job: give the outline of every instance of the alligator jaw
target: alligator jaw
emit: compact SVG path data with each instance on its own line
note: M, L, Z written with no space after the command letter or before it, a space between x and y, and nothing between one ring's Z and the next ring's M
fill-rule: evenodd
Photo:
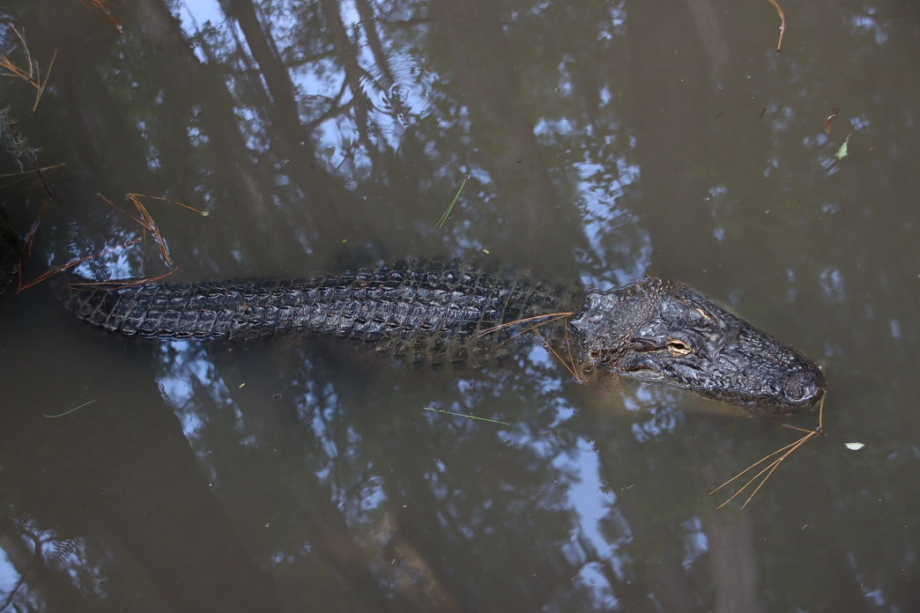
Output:
M761 368L760 376L750 376L734 361L710 362L702 370L683 361L658 360L637 364L625 355L623 361L611 370L619 374L650 382L663 383L686 389L703 396L742 407L752 413L766 415L787 415L810 409L822 398L825 390L825 378L819 368L812 363L786 364L776 364L764 367L763 362L754 368Z
M816 365L798 351L754 327L686 286L655 279L648 279L605 294L588 294L584 310L572 323L584 349L584 359L612 372L642 380L664 383L742 407L754 414L785 415L813 407L824 396L825 377Z

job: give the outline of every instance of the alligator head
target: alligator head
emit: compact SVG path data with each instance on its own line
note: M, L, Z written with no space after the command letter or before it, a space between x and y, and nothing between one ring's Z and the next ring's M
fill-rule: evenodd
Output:
M824 395L825 381L822 371L800 352L763 332L682 284L650 278L607 293L589 293L582 312L571 323L581 343L584 361L610 371L645 381L661 382L692 391L701 395L741 406L754 413L776 415L789 414L812 407Z

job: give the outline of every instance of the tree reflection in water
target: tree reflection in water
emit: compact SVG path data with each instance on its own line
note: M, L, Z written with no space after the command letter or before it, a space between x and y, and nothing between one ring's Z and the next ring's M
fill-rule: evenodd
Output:
M789 28L780 59L773 54L773 10L689 0L666 8L640 2L317 1L141 1L108 6L124 31L78 2L3 3L41 63L59 49L50 84L35 115L28 113L35 92L5 84L2 97L45 165L64 161L37 248L55 262L100 251L138 235L132 221L98 205L95 194L147 193L188 201L212 213L194 221L163 206L153 211L183 280L258 275L300 275L416 255L477 256L531 268L537 275L610 288L650 271L694 284L815 354L822 348L840 376L836 416L858 429L866 406L885 406L865 420L892 442L916 419L897 409L913 397L918 311L914 275L917 211L898 195L914 192L918 139L882 142L878 135L904 133L920 105L916 65L916 19L882 20L876 6L856 16L835 2L811 3ZM78 326L41 289L0 302L0 372L6 373L0 441L0 610L366 610L425 611L712 610L911 609L917 523L904 512L920 503L892 480L888 457L905 480L913 474L900 446L869 460L856 488L851 467L832 454L784 476L746 514L716 513L704 493L784 435L771 423L690 414L708 404L687 394L629 383L579 385L540 347L481 369L427 371L344 352L331 343L273 342L234 347L124 341ZM82 272L139 275L161 270L155 245L93 261ZM34 217L41 197L9 187L3 203L22 226ZM871 127L873 157L841 170L831 158L850 128L860 134L850 147L868 157ZM425 412L426 406L506 422L510 427ZM443 230L434 225L467 175L464 191ZM829 101L842 107L829 137L822 131ZM3 53L20 52L9 29L2 36ZM95 398L97 403L59 419L45 419ZM867 525L905 526L900 534L862 529ZM880 75L872 87L856 84L867 74Z

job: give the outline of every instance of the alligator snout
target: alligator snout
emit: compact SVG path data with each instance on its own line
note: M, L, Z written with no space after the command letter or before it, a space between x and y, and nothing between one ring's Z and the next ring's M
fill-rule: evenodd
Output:
M821 370L815 366L791 373L786 380L783 389L787 404L792 408L791 412L812 407L822 398L825 390L825 378Z

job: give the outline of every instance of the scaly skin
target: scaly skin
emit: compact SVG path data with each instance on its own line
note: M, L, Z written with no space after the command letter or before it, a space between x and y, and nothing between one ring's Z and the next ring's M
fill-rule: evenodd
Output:
M70 291L64 304L82 320L128 335L209 340L251 340L293 330L302 330L352 339L381 352L433 364L464 361L482 356L517 333L510 329L479 335L485 330L512 321L570 309L581 300L560 288L533 282L529 278L477 267L419 261L391 268L306 279L267 279L173 285L158 282L122 291Z

